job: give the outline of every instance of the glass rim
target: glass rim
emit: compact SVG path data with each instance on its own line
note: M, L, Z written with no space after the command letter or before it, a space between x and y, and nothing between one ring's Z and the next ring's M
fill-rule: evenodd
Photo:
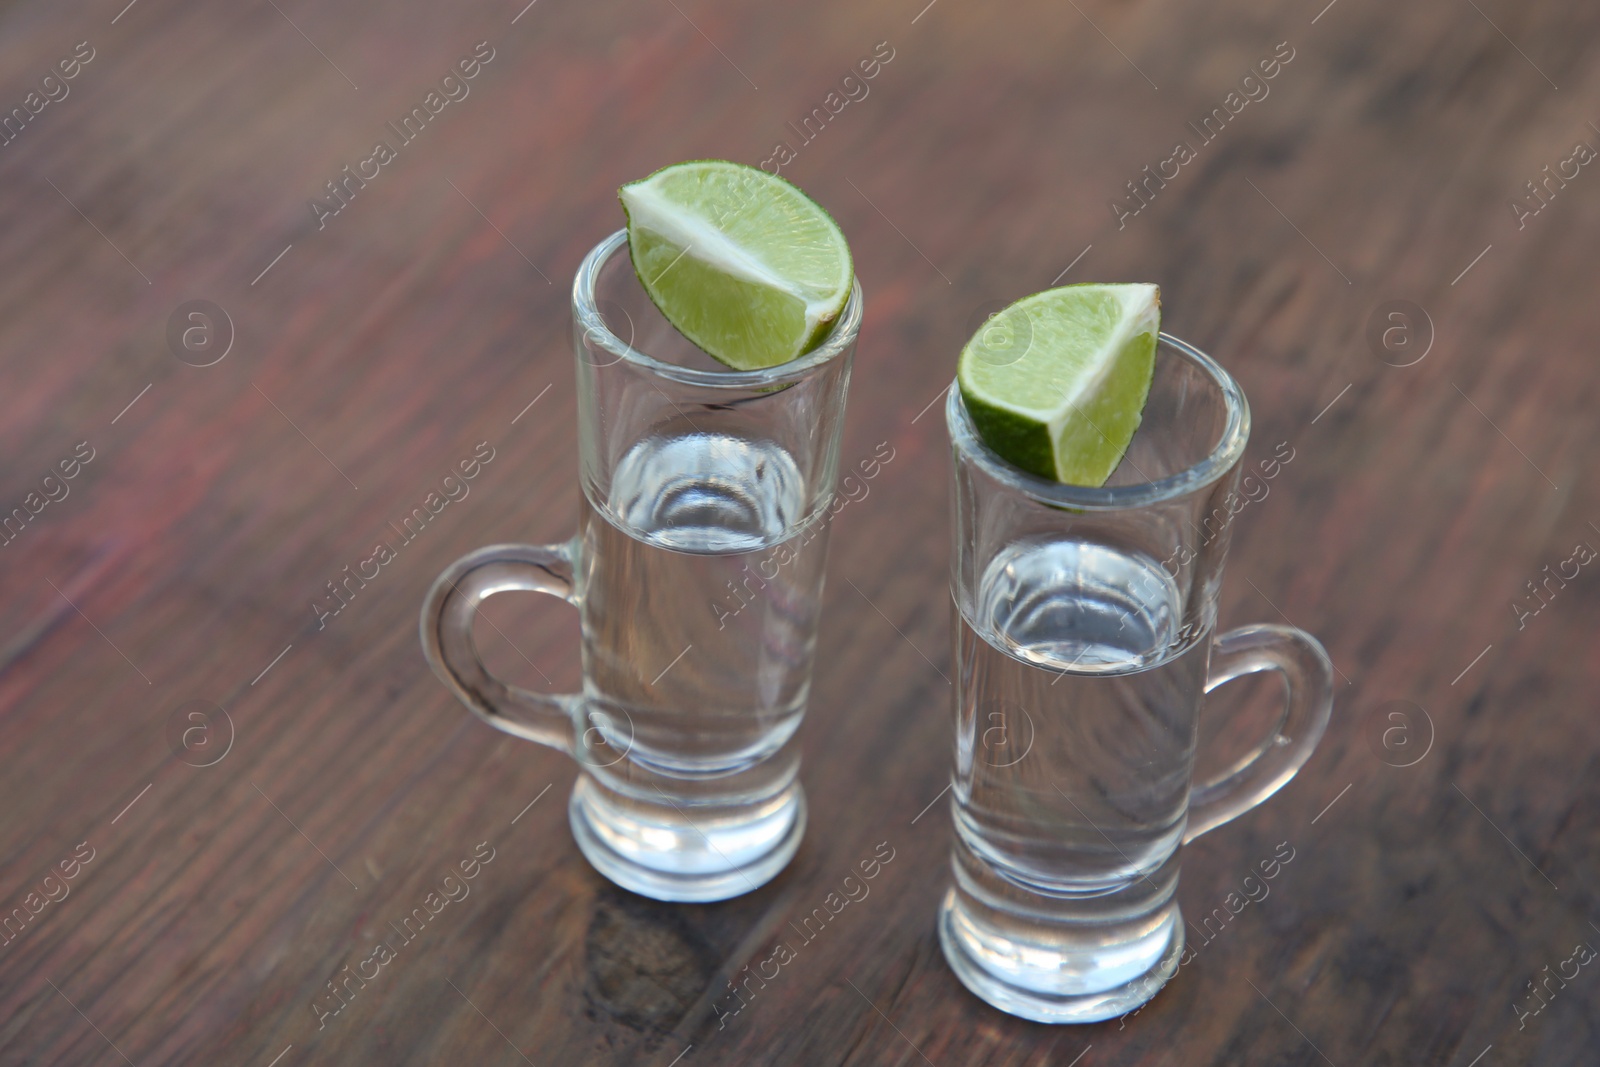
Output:
M951 442L958 450L997 481L1044 504L1096 511L1122 510L1143 507L1182 496L1215 483L1237 463L1244 453L1250 429L1250 412L1243 391L1229 373L1201 350L1162 331L1158 341L1195 365L1213 381L1227 406L1227 420L1218 441L1209 454L1189 467L1160 479L1110 487L1088 487L1058 483L1022 470L996 454L982 441L965 407L957 381L948 387L946 419Z
M679 383L717 388L742 389L794 382L842 355L855 344L863 316L863 296L858 277L853 279L851 296L825 341L813 350L789 362L755 370L706 370L660 361L612 333L598 309L594 292L601 271L617 250L627 244L627 231L624 227L596 244L586 255L575 275L572 293L572 310L575 323L582 328L584 336L619 359Z

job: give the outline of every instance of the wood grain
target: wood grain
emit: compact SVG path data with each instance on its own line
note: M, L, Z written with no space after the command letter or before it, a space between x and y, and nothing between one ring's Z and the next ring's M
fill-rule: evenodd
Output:
M0 1064L493 1064L1451 1064L1590 1064L1600 1031L1600 976L1587 967L1519 1026L1530 983L1600 935L1597 580L1585 569L1520 626L1512 603L1583 540L1600 547L1594 359L1600 177L1587 165L1520 226L1510 203L1582 141L1600 148L1600 10L1579 3L1286 1L737 5L714 0L352 5L18 2L0 10L0 107L18 106L80 41L95 55L0 153L0 508L15 508L82 441L96 456L0 553L0 907L16 908L85 843L94 856L0 953ZM1268 804L1188 849L1179 895L1191 915L1211 911L1282 841L1297 858L1143 1013L1122 1023L1055 1029L1008 1018L966 994L942 962L931 922L947 876L948 816L934 801L948 776L947 471L937 397L982 309L1045 286L1063 279L1154 280L1163 287L1167 329L1215 354L1245 385L1254 415L1250 460L1287 441L1296 457L1237 525L1221 623L1288 618L1323 638L1343 676L1329 737L1301 775ZM835 529L816 683L803 737L812 826L790 870L754 894L716 906L663 906L614 889L580 859L565 824L570 763L471 721L432 678L416 643L416 610L431 578L451 559L485 542L565 538L578 503L567 285L583 252L620 223L615 186L674 160L714 155L758 163L881 41L894 57L786 168L849 233L868 301L843 444L846 463L889 441L897 456ZM473 487L323 629L308 605L451 468L484 440L496 453ZM576 644L569 612L520 602L492 605L483 638L497 667L533 687L571 688ZM482 40L494 51L469 88L321 226L308 204ZM879 879L737 1016L719 1018L718 997L882 841L895 851ZM320 1031L314 998L484 841L496 858ZM1295 57L1133 217L1109 208L1282 42ZM187 366L168 351L168 318L194 298L226 309L235 342L215 366ZM1400 298L1425 308L1433 344L1414 366L1387 366L1366 339L1373 310ZM189 766L168 749L173 712L194 699L226 709L233 744L214 766ZM1431 748L1410 767L1381 745L1390 700L1423 708ZM1219 699L1207 736L1228 745L1235 697Z

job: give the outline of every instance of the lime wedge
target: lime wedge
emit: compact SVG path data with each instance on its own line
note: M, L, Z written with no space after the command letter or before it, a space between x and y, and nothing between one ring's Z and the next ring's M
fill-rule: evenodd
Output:
M852 262L844 237L829 215L794 185L757 168L717 159L674 164L618 190L627 217L630 252L636 273L654 303L679 331L717 360L741 371L786 363L817 346L844 309L852 289Z
M960 353L957 380L970 417L984 442L1005 460L1031 473L1067 484L1101 487L1118 466L1141 420L1152 377L1160 315L1159 288L1150 284L1078 284L1045 291L1019 300L990 318Z

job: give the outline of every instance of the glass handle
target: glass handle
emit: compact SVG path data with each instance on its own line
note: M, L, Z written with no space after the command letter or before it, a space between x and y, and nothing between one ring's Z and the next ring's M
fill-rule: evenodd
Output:
M547 745L572 755L574 750L575 726L582 701L581 695L543 695L496 679L483 664L472 636L472 625L481 602L495 594L514 591L542 592L576 605L577 596L573 573L573 550L570 544L542 546L503 544L484 547L461 557L442 572L432 586L421 610L420 625L422 647L437 676L466 707L490 724L517 737Z
M1192 792L1185 843L1255 807L1288 782L1308 759L1327 728L1332 706L1332 663L1318 640L1303 631L1287 626L1260 624L1237 628L1215 640L1205 693L1244 675L1272 669L1282 674L1287 686L1287 699L1282 716L1256 749L1213 780L1196 786Z

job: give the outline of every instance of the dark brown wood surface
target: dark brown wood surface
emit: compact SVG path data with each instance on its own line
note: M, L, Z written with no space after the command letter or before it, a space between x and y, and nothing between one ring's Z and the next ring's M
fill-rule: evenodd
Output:
M0 509L31 514L0 554L0 907L31 916L0 950L0 1064L444 1064L1425 1065L1590 1064L1600 1059L1600 968L1570 963L1580 942L1600 947L1595 568L1529 592L1600 535L1595 482L1600 176L1575 145L1600 146L1600 8L1573 0L1326 0L742 5L719 0L342 4L19 1L0 10L0 107L24 109L0 155ZM1289 619L1322 637L1341 673L1332 728L1305 771L1268 804L1188 848L1178 896L1191 917L1214 911L1285 841L1295 858L1143 1012L1127 1021L1057 1029L1005 1017L964 992L943 962L932 925L947 874L949 764L946 464L938 397L962 342L993 303L1045 287L1064 278L1158 281L1170 330L1212 352L1241 379L1254 410L1251 462L1287 441L1295 458L1238 520L1221 623ZM715 906L663 906L614 889L581 860L565 824L570 762L473 721L431 676L416 639L418 603L445 563L485 542L564 539L578 501L568 285L581 255L620 223L615 186L674 160L712 155L760 164L781 140L798 151L783 170L830 209L850 237L867 300L842 455L851 464L888 441L896 457L837 521L804 753L812 823L792 867L761 891ZM535 688L576 685L574 615L544 600L499 598L480 635L498 669ZM726 985L885 841L895 856L875 882L737 1016L717 1018ZM495 459L402 555L321 628L312 604L482 441ZM483 841L495 859L321 1030L314 1000ZM456 100L320 226L310 205L481 41L494 51ZM206 368L175 359L167 332L179 305L203 298L226 310L232 349ZM790 130L876 50L893 56L809 145ZM1228 746L1272 694L1262 687L1218 699L1204 730L1214 766ZM1191 130L1275 50L1293 54L1208 143ZM1195 152L1135 216L1127 184L1171 158L1180 139ZM174 749L196 700L227 711ZM1383 347L1387 301L1420 307ZM94 58L40 87L82 41ZM43 482L84 441L73 479Z

